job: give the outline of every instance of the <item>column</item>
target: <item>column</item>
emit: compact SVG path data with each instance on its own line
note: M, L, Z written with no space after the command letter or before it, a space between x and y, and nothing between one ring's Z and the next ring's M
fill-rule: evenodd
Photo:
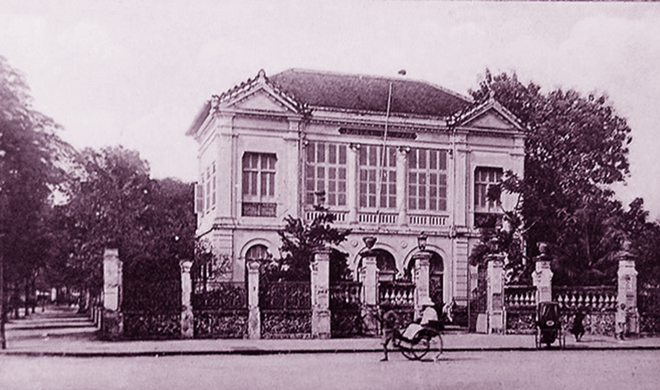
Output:
M535 270L533 274L533 284L536 288L536 305L541 302L552 301L552 278L553 274L551 270L551 265L552 257L549 253L549 248L547 243L539 243L538 246L541 253L539 256L535 257Z
M487 334L496 333L501 334L504 330L504 307L503 303L504 297L503 269L504 259L504 255L498 254L493 254L488 256L487 261L487 303L486 312L488 320Z
M249 261L248 266L248 338L253 339L261 339L261 321L259 303L259 281L260 263L257 261Z
M357 223L358 218L357 214L358 204L358 168L358 153L361 145L353 143L349 145L347 156L347 204L349 211L347 218L348 223Z
M331 334L331 315L329 307L329 258L330 250L326 248L321 248L314 256L314 262L312 265L312 272L317 274L313 279L315 283L312 287L312 292L315 296L314 301L314 305L312 308L312 337L324 339L330 338Z
M191 269L193 262L189 260L182 260L179 262L181 273L181 337L185 339L189 339L194 337L194 315L191 301L192 293Z
M617 255L619 265L617 274L618 278L617 310L619 318L624 317L626 321L623 329L617 329L617 333L623 332L625 334L639 334L639 314L637 306L637 272L635 266L635 256L631 253L630 246L630 242L627 241L623 243L623 248Z
M122 265L118 255L118 249L114 248L106 248L103 257L103 271L104 279L103 302L102 334L104 338L113 339L120 338L123 334L123 318L121 312Z
M430 263L431 253L424 251L420 251L413 256L415 275L414 281L415 283L415 314L416 318L420 318L422 309L420 303L430 298L429 283ZM436 308L437 310L441 308Z
M397 199L398 225L405 226L408 224L407 217L407 206L406 202L407 196L407 176L406 172L407 158L410 148L408 147L399 147L397 155L396 168L397 179L396 183L397 187L396 193Z

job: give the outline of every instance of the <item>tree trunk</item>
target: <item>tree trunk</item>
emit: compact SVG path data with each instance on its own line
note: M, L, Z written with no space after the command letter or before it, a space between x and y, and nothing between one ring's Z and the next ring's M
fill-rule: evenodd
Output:
M28 317L30 313L29 312L30 305L29 300L30 293L29 288L29 282L28 278L25 278L24 285L24 292L25 296L24 299L24 307L25 317Z
M0 349L6 349L5 325L6 319L6 311L4 281L4 260L2 242L0 242ZM2 238L0 236L0 241Z

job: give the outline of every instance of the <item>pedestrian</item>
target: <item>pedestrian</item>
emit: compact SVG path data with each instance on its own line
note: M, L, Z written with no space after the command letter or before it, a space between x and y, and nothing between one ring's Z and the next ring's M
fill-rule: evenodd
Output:
M576 342L579 342L583 336L585 332L585 327L584 329L583 321L586 315L586 312L583 307L579 307L574 317L573 324L571 328L570 332L575 336Z
M394 340L397 335L399 324L399 317L397 313L392 309L386 309L384 314L381 319L382 329L382 343L384 356L380 361L388 361L388 346L390 342Z
M615 334L615 338L619 337L619 340L623 341L625 332L626 324L626 305L622 302L618 307L615 317L616 325Z

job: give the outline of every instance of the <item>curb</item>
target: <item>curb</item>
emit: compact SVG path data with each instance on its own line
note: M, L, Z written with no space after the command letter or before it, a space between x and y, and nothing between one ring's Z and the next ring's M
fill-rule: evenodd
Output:
M278 350L244 349L239 348L230 350L164 351L143 351L129 352L125 351L113 352L66 352L44 351L16 351L6 350L0 351L0 356L48 357L94 358L105 357L149 357L172 356L201 356L224 355L255 356L305 354L344 354L367 353L381 353L382 349L378 348L360 349L312 349ZM660 350L660 346L621 346L619 347L583 347L559 349L561 348L539 349L528 347L498 347L488 348L480 347L446 348L442 352L540 352L593 351L642 350L651 351Z

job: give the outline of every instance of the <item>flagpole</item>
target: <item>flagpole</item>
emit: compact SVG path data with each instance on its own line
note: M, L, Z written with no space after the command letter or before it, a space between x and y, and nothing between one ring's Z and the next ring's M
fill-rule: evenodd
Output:
M387 142L389 119L391 108L392 90L393 84L390 80L389 85L387 102L385 123L382 150L380 162L380 171L377 177L377 209L376 213L377 219L377 226L380 227L381 221L380 211L383 191L382 189L383 177L386 173L385 168L386 146ZM385 201L387 204L387 195Z

